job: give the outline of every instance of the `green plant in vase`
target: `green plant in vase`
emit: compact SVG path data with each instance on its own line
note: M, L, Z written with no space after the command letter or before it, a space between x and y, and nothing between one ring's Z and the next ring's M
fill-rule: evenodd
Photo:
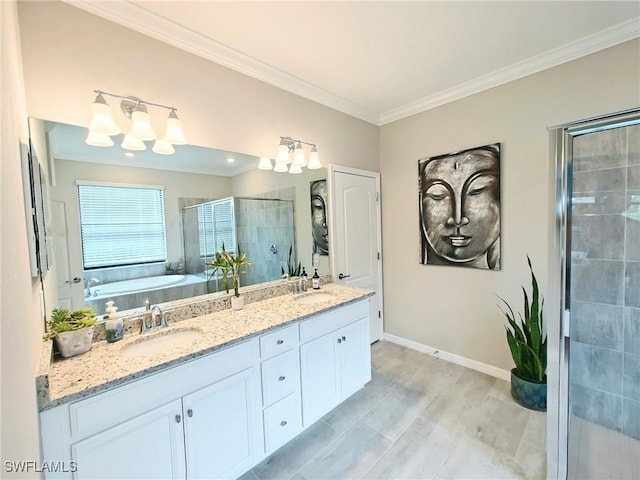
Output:
M46 332L43 336L43 341L54 339L62 357L70 357L87 351L91 348L91 344L93 337L93 327L96 322L96 318L95 313L92 307L84 307L79 309L71 311L67 309L59 308L53 309L49 318L46 323Z
M242 252L238 244L237 249L235 254L226 250L223 242L221 251L216 252L212 261L205 265L212 268L210 279L215 273L220 272L223 287L229 294L229 279L231 279L234 292L233 298L240 298L239 287L240 274L244 272L241 268L253 266L253 262L248 260L245 252ZM233 303L239 304L239 301L231 299ZM233 309L241 309L241 307Z
M287 267L288 267L286 273L283 267L281 267L282 277L283 278L300 276L301 272L301 262L299 261L296 266L294 259L292 259L293 255L293 247L291 244L290 247L288 256Z

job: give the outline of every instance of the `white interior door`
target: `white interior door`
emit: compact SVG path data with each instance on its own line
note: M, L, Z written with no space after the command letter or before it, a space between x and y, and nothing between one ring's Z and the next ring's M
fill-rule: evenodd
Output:
M84 285L82 279L83 275L81 264L81 259L75 258L70 254L68 226L66 211L66 204L62 201L55 200L51 202L51 215L52 219L51 226L52 244L57 286L57 302L52 302L52 306L70 309L70 310L79 308L84 305Z
M330 247L329 251L334 282L373 290L377 293L370 299L370 332L371 342L381 339L383 331L382 300L381 234L380 223L381 219L379 199L380 173L330 165L328 179L329 203L329 227Z

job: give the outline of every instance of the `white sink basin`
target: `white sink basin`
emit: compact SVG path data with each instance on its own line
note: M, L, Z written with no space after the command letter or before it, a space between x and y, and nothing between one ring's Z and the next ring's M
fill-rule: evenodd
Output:
M309 293L295 298L294 301L295 303L304 304L311 304L320 303L332 300L334 298L332 294L323 292L316 293Z
M166 333L162 332L149 337L143 338L134 343L123 347L121 353L127 356L138 357L152 355L165 351L172 348L186 346L190 344L201 336L203 332L196 330L174 330Z

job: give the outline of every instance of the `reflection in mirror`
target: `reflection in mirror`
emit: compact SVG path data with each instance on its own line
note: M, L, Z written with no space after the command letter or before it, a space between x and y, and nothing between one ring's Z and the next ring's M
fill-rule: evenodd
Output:
M45 287L47 307L77 308L85 304L93 305L98 314L103 314L105 301L113 300L120 311L143 307L147 298L151 305L217 292L222 288L219 279L204 266L224 241L226 249L235 249L238 244L254 264L241 276L241 285L245 286L279 279L282 269L287 270L289 247L293 247L293 258L311 271L314 241L312 237L310 183L327 178L325 169L304 171L298 175L257 170L258 157L188 145L176 146L174 155L156 155L149 148L141 153L122 150L118 138L114 137L115 147L94 147L84 144L87 128L31 119L31 123L40 126L31 131L42 132L43 138L37 140L48 147L46 154L48 160L54 257L55 261ZM151 206L138 200L124 207L122 198L113 195L95 205L106 208L88 222L89 215L81 215L78 185L92 185L118 187L112 191L155 190L159 198L163 225L156 239L162 247L160 258L143 252L151 243L146 234L153 230L158 234L158 224L151 226ZM116 254L106 253L103 258L88 263L85 244L92 235L104 235L99 239L112 250L140 248L140 254L118 260ZM320 274L329 272L328 257L320 257L317 267ZM139 214L136 220L130 220L136 210ZM121 206L118 218L116 205Z

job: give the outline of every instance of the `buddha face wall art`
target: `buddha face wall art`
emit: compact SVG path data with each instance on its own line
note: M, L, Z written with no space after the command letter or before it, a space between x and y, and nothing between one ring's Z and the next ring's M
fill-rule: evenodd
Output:
M419 219L421 244L421 263L427 265L443 265L500 270L500 143L489 145L418 160L419 188Z

